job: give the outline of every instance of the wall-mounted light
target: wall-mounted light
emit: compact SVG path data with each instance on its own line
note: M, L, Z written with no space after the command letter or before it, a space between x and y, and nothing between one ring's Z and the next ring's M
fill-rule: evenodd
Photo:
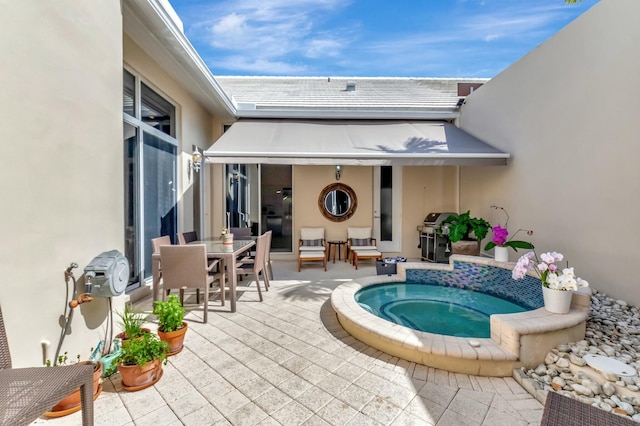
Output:
M340 165L336 165L335 172L335 176L336 180L340 180L341 174L341 167Z
M199 151L197 147L193 151L192 155L192 159L194 171L197 173L199 173L201 167L202 159L202 155Z
M199 151L197 146L192 153L192 157L188 160L187 165L187 171L188 179L191 180L192 172L199 173L201 166L202 159L202 155Z

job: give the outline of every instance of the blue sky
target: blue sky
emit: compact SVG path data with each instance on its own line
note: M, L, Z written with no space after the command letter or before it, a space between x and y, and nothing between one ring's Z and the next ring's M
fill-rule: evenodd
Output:
M169 0L183 22L187 36L215 75L357 76L454 77L492 77L523 56L595 4L598 0L586 0L574 5L565 4L564 0L348 0Z

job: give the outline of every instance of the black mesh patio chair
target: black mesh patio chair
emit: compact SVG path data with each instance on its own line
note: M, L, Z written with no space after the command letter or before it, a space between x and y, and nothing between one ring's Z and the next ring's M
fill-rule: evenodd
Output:
M48 367L12 368L11 358L2 315L0 307L0 425L28 425L49 410L67 395L79 387L81 391L82 424L86 426L93 425L93 365L75 365Z

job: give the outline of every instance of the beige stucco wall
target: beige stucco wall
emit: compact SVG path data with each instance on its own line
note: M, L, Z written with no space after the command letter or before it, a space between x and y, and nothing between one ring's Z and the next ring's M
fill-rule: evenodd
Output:
M351 187L356 194L358 203L357 208L352 217L342 222L333 222L326 219L319 210L318 203L318 198L323 188L330 184L335 183L335 166L294 166L293 186L294 206L293 210L294 216L293 220L294 232L294 247L296 247L299 237L299 231L301 227L325 227L326 240L345 240L347 235L347 227L358 226L372 226L372 194L373 172L371 167L343 166L340 182Z
M602 0L578 19L471 95L462 110L461 128L513 155L507 168L463 168L461 175L461 208L490 217L501 218L489 212L489 205L496 204L507 207L511 215L510 229L525 227L534 229L533 242L539 251L556 250L564 253L579 276L589 281L593 287L634 304L640 304L640 293L630 265L637 264L640 247L640 232L635 223L639 209L640 171L637 162L640 157L640 107L635 99L640 90L640 29L635 20L640 13L640 2L633 0Z
M179 206L178 225L179 232L194 230L193 212L194 196L193 185L194 179L199 179L199 176L193 174L189 177L187 165L192 156L193 150L193 145L198 146L202 152L209 147L214 139L214 132L217 126L212 125L213 119L210 113L204 108L174 79L163 70L160 65L143 50L129 37L125 33L123 37L124 55L124 63L127 69L138 75L145 83L174 103L176 107L177 116L176 137L180 154L179 166L178 199Z
M61 0L53 2L4 2L0 22L4 36L0 38L2 57L0 103L0 138L3 142L3 163L0 169L0 190L4 198L0 216L4 244L0 245L0 298L14 366L40 365L42 361L41 340L48 340L51 344L48 356L53 359L61 329L58 321L68 301L63 272L73 262L78 263L77 277L94 256L106 250L123 250L123 229L122 67L121 14L119 2L83 2ZM87 357L103 335L108 308L106 299L97 299L75 310L70 333L66 338L61 352ZM114 299L114 309L121 309L124 297Z
M402 253L390 253L390 255L400 255L413 259L419 259L422 251L418 248L419 236L417 226L422 225L425 216L431 212L455 212L457 200L457 167L433 166L408 166L403 168L403 186L402 249Z

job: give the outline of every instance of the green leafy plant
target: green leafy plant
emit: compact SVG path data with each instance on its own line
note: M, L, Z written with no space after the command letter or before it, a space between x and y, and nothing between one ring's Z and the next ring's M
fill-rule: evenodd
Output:
M183 322L185 310L181 303L175 295L171 295L166 301L156 301L154 307L153 313L157 316L160 331L165 332L171 332L183 327Z
M76 361L74 362L70 361L68 357L68 351L63 354L58 356L56 360L52 361L48 359L46 360L45 364L47 367L63 365L68 365L72 363L76 363L80 362L81 355L79 353L76 357Z
M159 359L166 362L166 356L170 346L165 342L160 340L157 335L150 333L145 333L138 339L134 339L129 341L122 347L122 351L117 360L117 364L145 366L148 362Z
M461 240L471 240L470 234L473 233L476 239L480 241L485 238L491 226L489 222L481 218L472 218L470 215L470 210L465 213L457 215L451 215L444 220L438 230L438 235L442 236L447 235L451 242L457 242Z
M126 304L125 307L124 312L119 315L121 319L121 324L124 331L124 339L135 339L143 334L142 325L147 321L148 315L142 313L134 310L130 304Z

